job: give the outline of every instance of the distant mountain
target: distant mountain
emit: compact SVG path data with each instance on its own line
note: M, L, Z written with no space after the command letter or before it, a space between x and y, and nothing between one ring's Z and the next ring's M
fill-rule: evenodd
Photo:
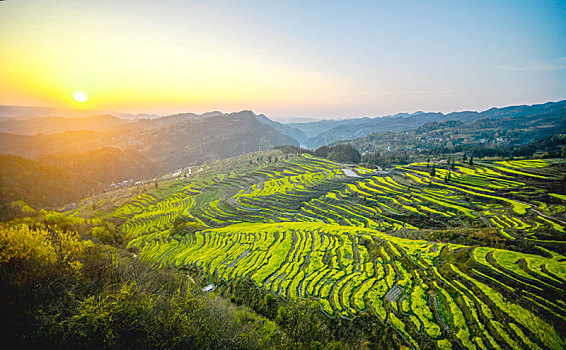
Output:
M105 147L115 147L125 150L135 150L154 161L162 173L191 164L196 164L259 150L264 150L279 145L300 145L295 139L258 120L252 111L243 111L236 113L227 114L209 113L203 115L181 114L150 120L142 120L118 124L104 129L94 130L71 130L54 134L44 134L32 136L7 133L0 133L0 154L11 154L33 159L38 159L45 155L62 155L88 152Z
M152 178L181 167L215 161L240 154L269 149L279 145L300 146L296 140L268 124L287 131L293 131L291 127L269 122L266 117L256 116L251 110L228 114L211 112L200 115L186 113L149 120L127 121L109 116L86 118L71 118L49 117L24 120L5 120L2 125L21 134L0 132L0 216L7 211L10 201L22 199L34 207L56 207L102 191L112 183L119 183L128 179L138 180ZM47 133L51 130L66 130L58 133ZM32 135L40 129L45 133ZM83 130L67 130L71 128L77 128Z
M306 140L305 145L310 148L315 148L342 140L346 140L364 136L374 132L399 131L408 130L419 126L429 121L436 121L443 120L444 115L441 113L423 113L416 116L398 115L385 118L376 118L372 119L368 118L357 119L351 122L336 126Z
M283 117L279 116L277 117L271 117L270 119L277 122L286 124L295 123L304 123L320 121L320 119L309 117Z
M265 124L270 126L284 134L291 137L296 140L302 143L308 138L303 131L297 128L284 124L274 121L262 114L258 115L254 115L256 119Z
M301 130L306 135L310 138L318 135L335 127L343 125L358 125L369 121L372 118L352 118L354 119L331 120L325 120L317 121L302 123L292 123L286 124Z
M158 115L152 114L131 114L119 112L106 111L83 109L59 108L49 107L25 106L6 106L0 105L0 120L7 119L27 119L39 117L48 117L53 116L77 118L80 117L87 117L99 115L112 115L124 119L150 119L159 117Z
M0 121L0 131L3 132L27 135L33 135L41 133L46 134L51 134L63 132L69 130L94 130L106 128L129 122L128 121L109 115L103 115L99 116L95 116L79 118L61 117L36 117L28 119L9 119Z
M146 155L154 160L165 169L171 170L185 165L212 161L250 152L269 149L279 145L289 145L300 146L296 140L271 126L258 120L252 111L242 111L235 113L218 115L186 120L164 127L152 129L137 137L131 146L144 151Z
M464 152L478 156L532 156L535 152L553 154L562 154L563 140L566 133L566 104L552 104L545 113L528 115L528 109L518 112L519 116L491 111L487 113L475 113L479 115L490 115L490 117L473 118L465 117L454 119L438 121L430 121L414 129L400 132L384 132L374 133L346 142L353 146L364 155L379 154L377 158L392 157L396 154L405 157L419 153L434 154ZM536 112L542 110L538 107L530 110Z
M190 120L202 119L207 118L223 115L223 113L218 111L211 111L213 112L202 113L204 114L186 113L181 113L162 117L158 118L148 119L142 119L137 121L136 127L148 128L163 127L175 124L179 122Z
M456 120L467 122L483 118L499 118L512 117L519 118L525 116L539 114L561 110L566 106L566 100L558 102L552 102L529 106L525 105L500 108L493 108L482 112L468 111L448 113L450 114L417 112L411 114L401 113L391 116L371 118L360 118L341 120L328 120L305 123L292 123L286 124L303 131L309 138L303 142L308 148L316 148L320 146L344 140L348 140L365 136L376 132L405 131L413 129L430 122L449 120Z
M343 126L349 126L354 127L358 125L370 123L373 119L380 119L403 118L420 115L425 113L420 111L412 114L406 113L399 113L394 115L390 115L382 117L370 118L369 117L345 119L329 120L312 120L304 122L302 121L292 121L287 124L304 132L309 138L313 138L336 127Z

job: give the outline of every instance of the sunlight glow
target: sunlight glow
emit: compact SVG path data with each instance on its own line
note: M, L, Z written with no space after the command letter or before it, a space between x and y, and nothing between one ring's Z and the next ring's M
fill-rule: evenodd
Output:
M87 94L81 91L77 91L73 93L73 96L74 100L80 103L83 103L87 101L88 99L88 98Z

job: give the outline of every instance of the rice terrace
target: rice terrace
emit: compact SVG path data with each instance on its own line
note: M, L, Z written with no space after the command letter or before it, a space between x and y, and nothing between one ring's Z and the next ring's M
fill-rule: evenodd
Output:
M435 164L435 177L429 174L434 163L422 162L380 170L349 166L305 154L300 156L273 151L268 155L259 153L226 160L209 166L195 177L166 180L158 190L128 199L116 209L104 203L115 203L115 199L106 197L95 204L109 215L124 219L123 232L130 240L129 247L138 252L139 258L159 265L182 269L196 266L215 285L229 285L233 281L248 279L265 292L293 301L312 300L330 317L354 318L365 312L396 329L408 343L419 348L418 338L429 337L439 348L448 349L455 343L470 349L501 348L564 348L566 266L564 254L566 196L551 192L553 186L562 187L566 163L552 160L529 160ZM187 234L177 228L181 218L183 223L199 229ZM280 159L275 163L266 162L267 157ZM531 242L527 250L521 241ZM347 169L356 176L345 175Z

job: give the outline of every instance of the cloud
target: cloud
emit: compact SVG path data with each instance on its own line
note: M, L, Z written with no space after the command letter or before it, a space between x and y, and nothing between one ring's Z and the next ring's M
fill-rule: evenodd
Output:
M542 72L553 71L566 70L566 58L561 58L552 63L546 62L539 62L521 65L512 65L508 64L502 65L497 67L498 69L507 71L526 72Z

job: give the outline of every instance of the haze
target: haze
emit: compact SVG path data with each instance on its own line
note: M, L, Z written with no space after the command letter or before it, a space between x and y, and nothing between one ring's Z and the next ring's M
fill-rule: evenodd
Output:
M391 2L387 1L350 2L258 1L236 2L205 1L47 1L7 0L0 3L0 105L31 105L112 110L134 113L173 113L183 111L236 110L249 109L275 117L304 117L327 118L373 116L420 110L447 112L458 110L482 110L494 106L530 104L563 99L566 95L566 4L562 1ZM84 91L89 99L81 103L72 97L78 91Z

